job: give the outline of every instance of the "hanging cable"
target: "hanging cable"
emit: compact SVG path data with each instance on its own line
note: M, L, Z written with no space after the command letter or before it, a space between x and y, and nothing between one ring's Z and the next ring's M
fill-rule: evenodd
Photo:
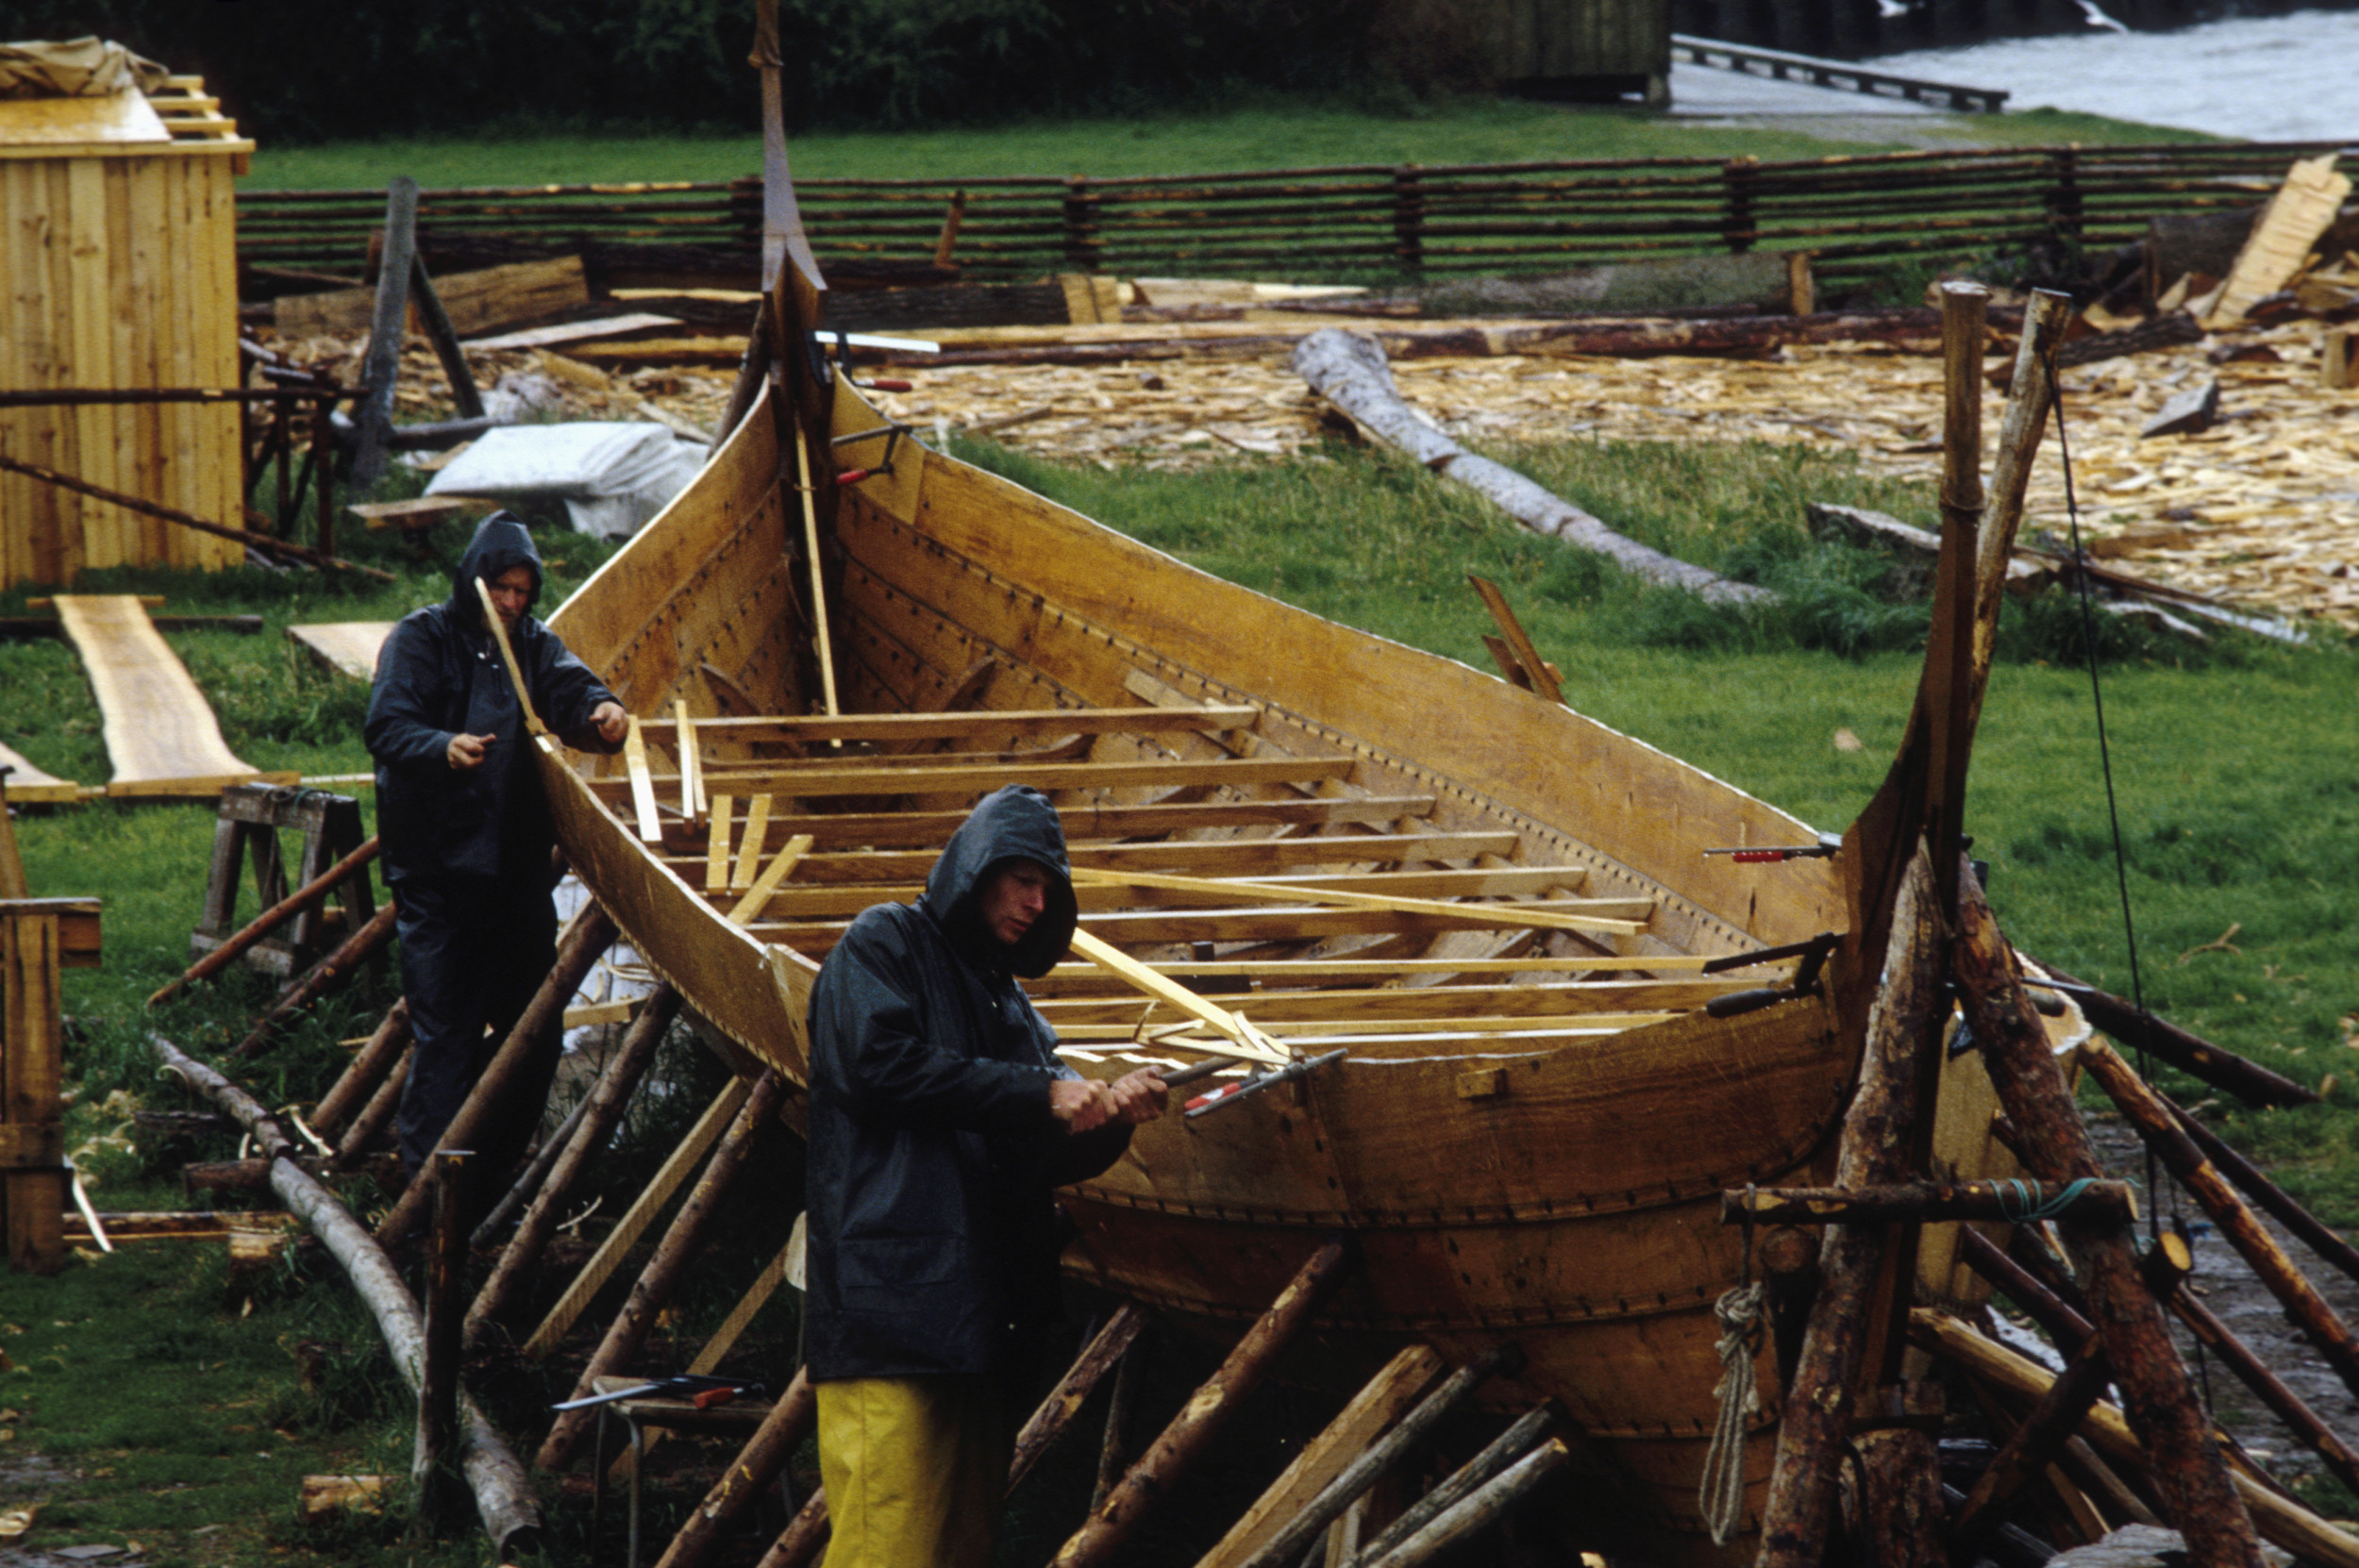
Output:
M2133 1004L2141 1017L2146 1013L2131 896L2127 883L2126 859L2103 706L2091 578L2086 570L2076 570L2074 575L2083 612L2083 638L2116 865L2117 891L2130 968ZM2070 557L2077 565L2084 563L2066 422L2054 349L2051 344L2043 360L2054 411L2067 511ZM2146 1187L2149 1193L2159 1192L2157 1158L2150 1145L2145 1150ZM2159 1237L2161 1217L2159 1206L2149 1206L2150 1241ZM2136 1048L2141 1076L2151 1076L2143 1043ZM2174 1212L2178 1204L2175 1183L2170 1190Z

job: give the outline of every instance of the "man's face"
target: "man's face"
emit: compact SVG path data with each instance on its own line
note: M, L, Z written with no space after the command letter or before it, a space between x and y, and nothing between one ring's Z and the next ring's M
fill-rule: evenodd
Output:
M1025 936L1046 910L1051 875L1040 863L1021 859L1002 866L994 873L981 890L979 910L985 928L1003 945L1013 946Z
M504 626L512 626L529 602L533 592L533 575L530 567L520 564L509 568L486 581L494 606Z

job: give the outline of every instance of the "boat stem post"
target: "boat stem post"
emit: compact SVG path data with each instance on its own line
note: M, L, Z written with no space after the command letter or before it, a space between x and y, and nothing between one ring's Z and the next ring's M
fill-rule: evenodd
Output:
M2125 1412L2143 1446L2165 1510L2187 1541L2191 1560L2200 1568L2258 1568L2259 1551L2250 1517L2234 1486L2156 1302L2140 1275L2131 1233L2122 1224L2067 1221L2058 1226L2091 1308L2089 1315L2112 1364ZM1960 926L1950 963L1964 1011L2004 1109L2021 1132L2033 1175L2046 1181L2067 1182L2102 1176L2072 1093L2059 1073L2043 1026L2022 989L2014 956L1971 876L1961 877Z

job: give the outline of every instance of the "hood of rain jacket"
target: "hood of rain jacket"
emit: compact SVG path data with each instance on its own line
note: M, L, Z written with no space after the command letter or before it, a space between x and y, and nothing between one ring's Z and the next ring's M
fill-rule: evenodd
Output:
M1011 785L982 801L943 851L917 903L874 907L858 917L825 962L811 995L805 1356L813 1378L1001 1373L1015 1365L1054 1314L1059 1219L1051 1189L1100 1173L1128 1147L1127 1126L1073 1136L1048 1111L1048 1080L1077 1076L1054 1056L1055 1035L1013 978L1045 973L1069 945L1077 909L1056 809L1039 792ZM1015 858L1034 860L1051 872L1048 910L1013 948L993 940L977 916L977 902L991 871Z

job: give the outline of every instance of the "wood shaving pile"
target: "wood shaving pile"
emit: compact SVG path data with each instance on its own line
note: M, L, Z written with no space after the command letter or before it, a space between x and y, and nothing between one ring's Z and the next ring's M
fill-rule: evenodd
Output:
M2221 335L2205 342L2064 371L2061 380L2083 535L2126 571L2246 606L2359 626L2359 392L2319 386L2320 325L2307 321ZM1454 437L1478 445L1575 439L1797 442L1856 455L1872 471L1934 484L1940 475L1941 372L1936 359L1854 345L1786 347L1771 359L1514 357L1401 360L1392 367L1404 397ZM887 413L920 429L945 425L1050 459L1177 470L1254 454L1297 453L1334 432L1320 423L1324 407L1276 356L1248 360L1163 359L1098 367L989 366L890 373L915 382L912 392L881 398ZM2168 397L2217 375L2222 387L2220 423L2201 433L2140 440L2141 428ZM2052 423L2028 496L2025 530L2065 539L2068 532L2063 473ZM2212 365L2210 349L2266 347L2276 359ZM2004 403L1995 392L1985 405L1985 431L1995 440Z

